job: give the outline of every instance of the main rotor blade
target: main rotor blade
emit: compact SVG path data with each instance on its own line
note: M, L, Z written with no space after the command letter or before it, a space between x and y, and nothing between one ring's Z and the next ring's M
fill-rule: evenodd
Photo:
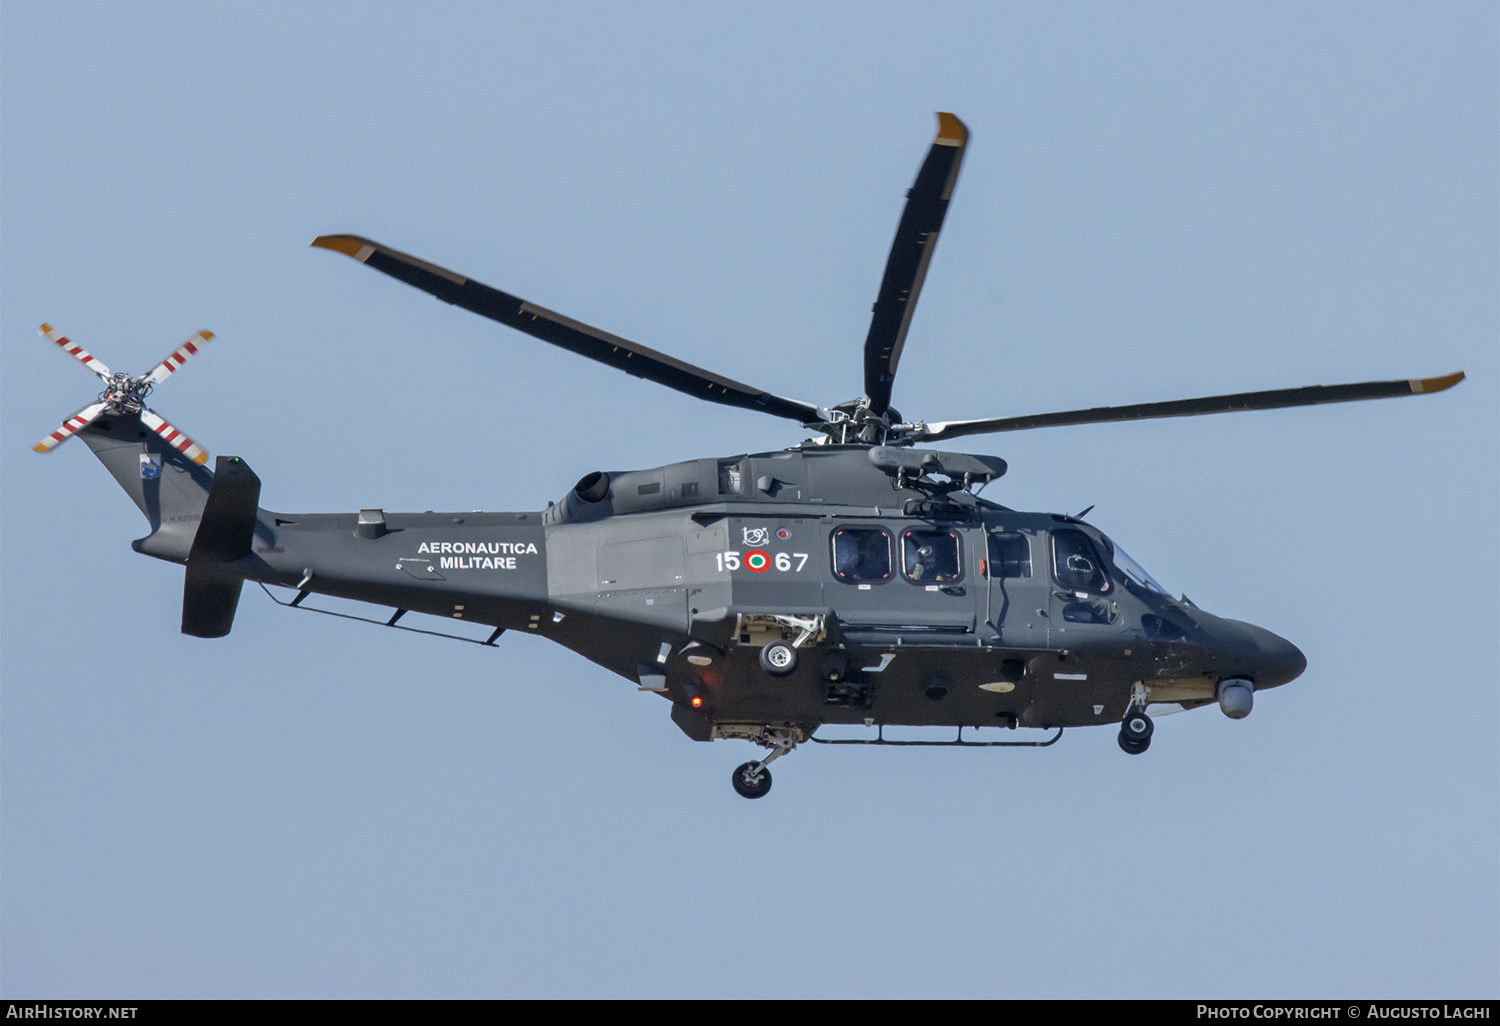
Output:
M112 373L109 368L96 358L64 336L49 324L44 323L40 327L39 332L50 341L60 347L63 351L77 359L96 374L107 381Z
M109 407L107 402L99 400L84 407L68 418L59 429L50 434L33 447L34 452L45 453L50 451L96 419Z
M890 403L892 385L912 317L958 175L968 138L968 128L952 113L938 112L939 131L910 191L889 255L865 345L865 391L874 414L884 414Z
M433 264L355 235L318 236L311 245L340 252L451 304L456 305L583 356L708 401L741 408L761 411L803 423L820 422L824 419L815 405L774 395L679 360L546 309Z
M1019 417L929 423L919 427L913 436L916 441L934 441L969 435L1047 427L1186 416L1252 410L1261 410L1426 394L1441 391L1453 386L1466 377L1462 371L1442 377L1261 391L1174 401L1096 408Z
M193 334L179 347L159 364L146 376L146 380L153 385L162 382L185 363L187 359L196 354L215 337L213 333L205 330Z

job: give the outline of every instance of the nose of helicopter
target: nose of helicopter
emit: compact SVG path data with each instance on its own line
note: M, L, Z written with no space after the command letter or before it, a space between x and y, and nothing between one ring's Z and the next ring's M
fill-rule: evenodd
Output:
M1246 653L1252 666L1252 675L1258 688L1274 687L1290 682L1302 674L1307 664L1305 655L1292 643L1269 631L1249 623L1234 622L1246 634L1253 647L1253 652Z

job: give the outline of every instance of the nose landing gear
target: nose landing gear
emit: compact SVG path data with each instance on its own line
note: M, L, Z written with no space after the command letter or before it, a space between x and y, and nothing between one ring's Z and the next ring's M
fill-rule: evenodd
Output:
M754 799L762 797L769 792L772 784L771 774L765 767L764 762L746 762L735 769L732 775L732 784L737 794L748 799Z
M1121 723L1118 742L1122 750L1131 755L1144 753L1148 749L1154 729L1153 722L1145 712L1146 702L1145 688L1138 684L1132 695L1132 700Z
M767 730L751 739L772 751L764 759L745 763L734 769L731 780L736 793L747 799L761 798L770 791L772 780L767 764L796 748L799 739L791 730Z

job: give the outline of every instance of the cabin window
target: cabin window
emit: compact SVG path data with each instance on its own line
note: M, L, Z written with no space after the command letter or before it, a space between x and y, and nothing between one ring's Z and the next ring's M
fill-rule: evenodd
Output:
M1071 590L1104 593L1109 590L1109 582L1104 572L1102 560L1092 542L1083 532L1072 529L1059 529L1051 533L1055 577L1060 584Z
M833 571L838 579L849 583L886 581L892 572L892 552L891 535L885 529L870 527L852 527L835 530L832 536Z
M962 577L962 569L959 536L951 531L913 529L903 533L903 570L906 577L915 583L928 584L953 583Z
M1024 535L1012 533L993 533L988 536L988 559L987 566L988 576L992 578L1030 578L1032 574L1030 549L1028 540Z

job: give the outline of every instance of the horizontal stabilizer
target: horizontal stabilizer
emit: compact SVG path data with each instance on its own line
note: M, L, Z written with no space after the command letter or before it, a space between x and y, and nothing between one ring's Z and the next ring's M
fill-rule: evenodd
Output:
M181 630L183 634L205 638L225 637L230 632L243 585L243 579L226 574L210 565L194 566L190 564L186 570Z
M256 522L261 481L241 458L220 456L216 461L213 483L189 553L186 570L181 631L185 634L207 638L222 637L230 633L244 579L223 570L222 565L234 562L250 553Z

